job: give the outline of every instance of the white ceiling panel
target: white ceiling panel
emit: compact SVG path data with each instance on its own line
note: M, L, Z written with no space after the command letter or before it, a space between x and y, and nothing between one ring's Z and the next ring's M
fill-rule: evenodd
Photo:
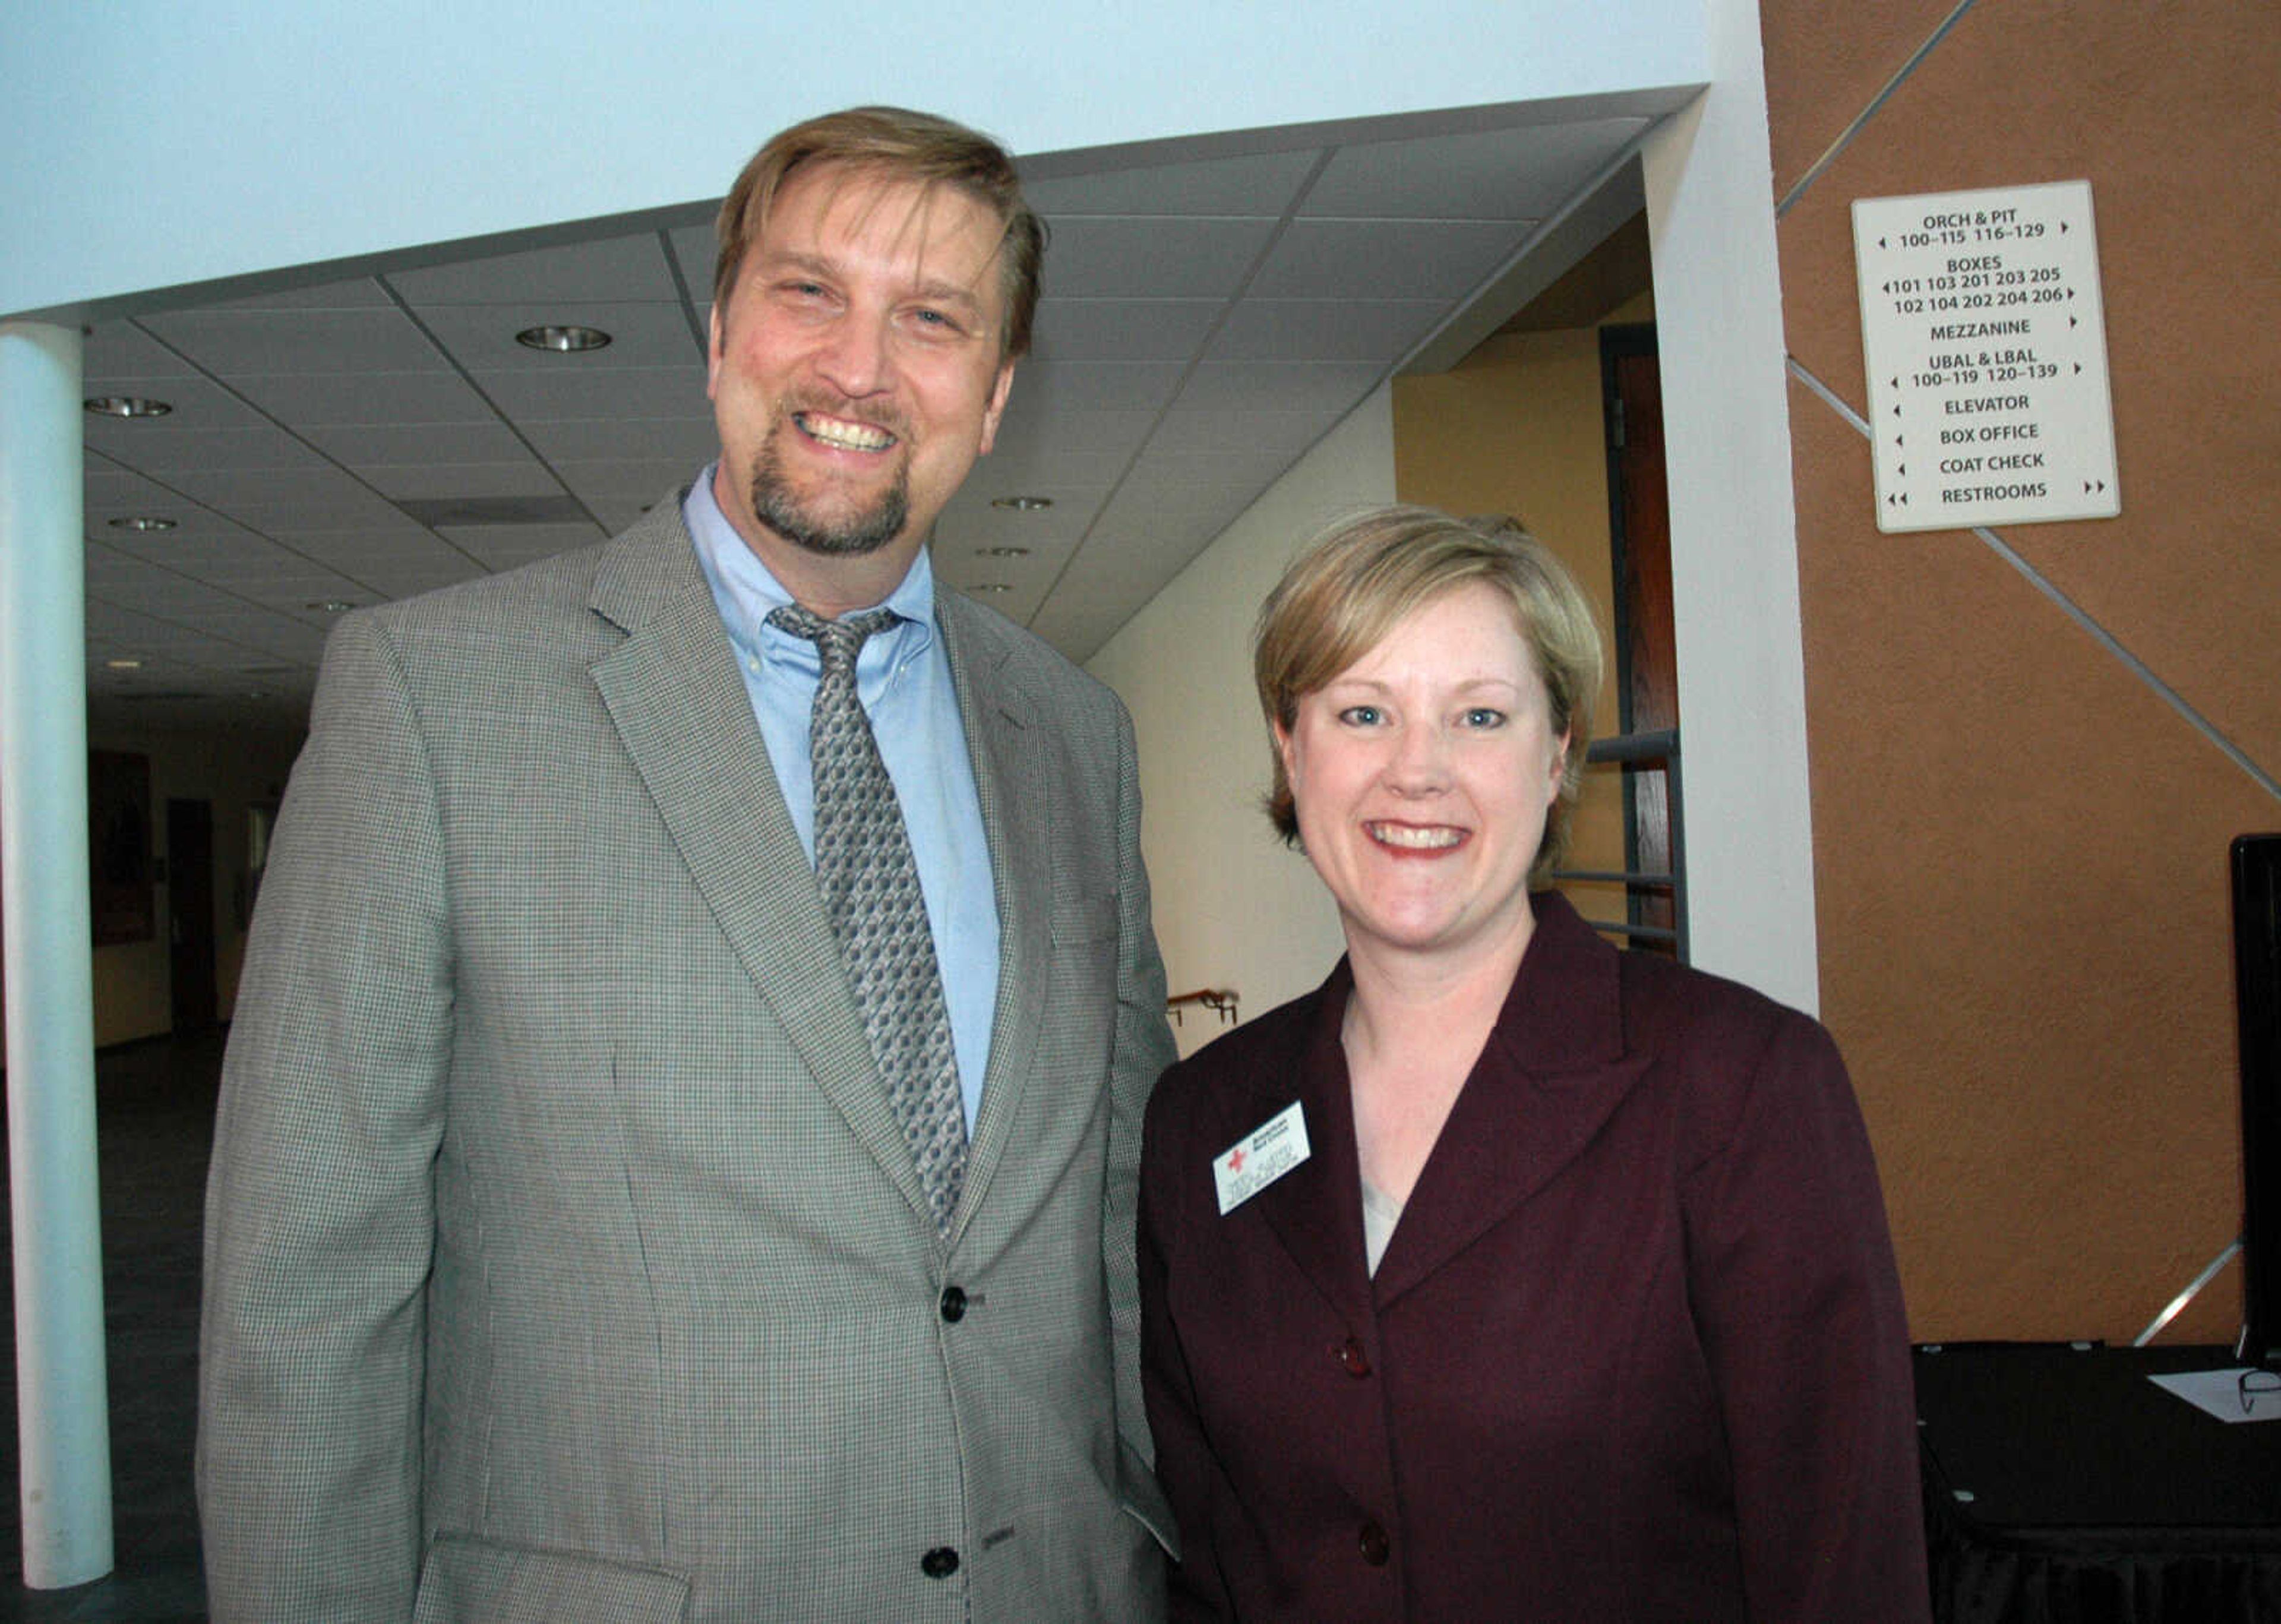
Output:
M105 381L98 386L83 385L86 398L121 394L161 401L170 409L159 415L128 418L90 412L82 419L87 445L129 457L151 437L203 429L248 428L264 426L264 416L226 386L199 375Z
M173 477L186 470L333 470L322 454L292 435L253 419L249 427L203 429L166 428L172 417L147 424L138 420L120 424L121 433L89 434L89 445L109 454L133 456L138 468L176 486L183 483Z
M327 310L367 307L392 307L395 302L376 280L368 276L301 288L287 288L215 304L206 308L225 312L267 310Z
M226 378L277 373L358 375L373 372L414 372L444 370L445 360L403 312L391 308L360 308L342 310L189 311L143 318L143 325L206 373Z
M1318 149L1305 149L1120 170L1029 182L1024 189L1033 208L1052 220L1057 232L1063 217L1092 215L1254 215L1280 217L1290 208L1305 180L1322 158Z
M486 372L476 375L476 383L501 412L516 420L664 418L709 414L703 366L690 367L597 370L573 375L534 371Z
M1446 304L1473 290L1514 251L1512 226L1497 221L1403 221L1390 229L1386 222L1327 219L1294 220L1249 290L1256 299L1431 299Z
M337 506L368 507L381 501L367 483L350 472L325 462L287 468L246 469L222 468L170 471L166 477L175 488L255 529L264 529L254 515L284 507L303 507L329 512Z
M1228 306L1218 301L1063 298L1047 298L1039 304L1032 352L1041 361L1184 361L1193 357Z
M130 321L99 324L85 336L82 357L82 375L88 395L121 392L107 386L113 382L126 382L146 387L159 380L197 375L196 367Z
M1167 414L1148 445L1147 460L1161 454L1202 453L1226 454L1240 448L1248 453L1281 459L1285 467L1335 424L1344 414L1328 411L1300 412L1177 409Z
M443 266L390 273L384 280L406 303L419 309L438 305L487 304L519 306L537 300L561 305L651 300L677 301L680 296L664 248L653 231L576 244L540 249Z
M677 303L593 303L553 305L526 301L515 304L437 305L420 308L415 313L458 365L475 374L517 370L556 374L605 373L622 368L701 366L705 352L684 307ZM517 342L516 334L534 328L565 324L591 326L611 335L612 342L600 349L569 353L534 349Z
M1318 412L1342 416L1385 377L1385 367L1373 362L1274 361L1207 361L1196 366L1185 380L1174 404L1178 409Z
M560 495L562 486L544 464L527 457L520 460L483 463L438 463L391 465L362 470L375 490L393 501L436 499Z
M1568 125L1535 125L1465 135L1350 146L1336 152L1311 191L1300 213L1396 220L1410 219L1537 220L1549 216L1648 128L1648 119L1623 118Z
M507 461L526 454L526 447L511 427L496 421L488 422L306 425L301 430L310 445L343 466L364 471L391 465L426 464L454 460Z
M1237 293L1280 224L1276 216L1264 218L1212 217L1140 217L1079 218L1063 220L1053 232L1048 288L1082 288L1089 297L1144 298L1227 298Z
M1012 423L1064 412L1122 409L1151 414L1169 404L1189 369L1183 361L1094 361L1052 360L1032 357L1017 365L1016 384L1005 421Z
M462 378L446 371L406 372L373 371L346 378L327 374L253 375L232 377L230 386L270 416L305 429L329 425L483 423L496 422L498 415Z
M685 417L531 420L523 427L533 449L558 468L571 462L618 462L670 460L688 469L711 459L718 446L715 426L709 414Z
M1235 309L1212 341L1208 352L1214 360L1332 360L1375 362L1389 367L1415 344L1450 310L1447 303L1421 300L1249 300Z

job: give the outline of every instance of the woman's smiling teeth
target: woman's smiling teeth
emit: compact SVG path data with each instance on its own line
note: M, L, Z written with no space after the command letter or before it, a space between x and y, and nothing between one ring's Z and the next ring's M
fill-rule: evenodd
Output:
M834 448L863 451L883 450L895 443L895 437L883 429L853 421L811 413L795 413L795 422L811 437Z
M1462 831L1447 826L1419 826L1383 823L1371 823L1365 826L1372 839L1382 844L1403 849L1424 850L1448 848L1458 845L1463 838Z

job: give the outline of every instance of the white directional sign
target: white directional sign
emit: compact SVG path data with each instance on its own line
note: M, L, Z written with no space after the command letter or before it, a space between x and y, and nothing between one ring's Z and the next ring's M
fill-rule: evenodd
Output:
M2090 185L2081 181L1991 189L1855 200L1852 209L1879 529L1894 532L2117 516L2120 509L2103 313Z

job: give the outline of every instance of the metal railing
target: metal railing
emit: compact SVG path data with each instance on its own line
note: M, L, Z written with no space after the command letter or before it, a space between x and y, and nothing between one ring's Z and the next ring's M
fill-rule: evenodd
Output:
M1617 764L1628 774L1642 769L1660 770L1665 776L1671 865L1669 871L1556 869L1551 877L1558 881L1621 885L1631 902L1643 893L1668 893L1674 924L1668 927L1627 921L1589 920L1596 929L1635 941L1670 945L1680 963L1689 962L1682 783L1682 746L1679 729L1670 727L1596 740L1586 751L1587 765Z

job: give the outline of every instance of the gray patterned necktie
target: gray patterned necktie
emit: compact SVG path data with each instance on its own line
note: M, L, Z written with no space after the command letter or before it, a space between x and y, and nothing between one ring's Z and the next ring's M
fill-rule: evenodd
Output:
M967 1136L952 1032L918 877L895 792L857 694L855 659L866 638L901 618L885 607L829 623L795 605L771 611L768 623L817 644L822 669L811 716L816 870L823 897L889 1099L903 1129L939 1233L947 1237L965 1167Z

